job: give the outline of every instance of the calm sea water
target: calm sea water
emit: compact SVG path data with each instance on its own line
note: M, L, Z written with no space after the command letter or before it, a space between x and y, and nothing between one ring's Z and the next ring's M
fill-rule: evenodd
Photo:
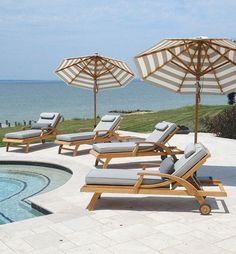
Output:
M91 118L93 115L93 95L91 91L73 87L70 87L59 81L0 81L0 99L1 103L0 110L0 123L4 123L8 120L13 123L15 121L21 122L24 120L37 120L39 114L44 111L49 111L60 112L66 119L77 118ZM179 95L165 89L146 84L138 80L133 80L126 88L114 89L99 92L97 98L97 113L101 116L111 110L128 110L147 109L155 111L166 109L179 107L194 104L194 95ZM227 104L227 96L212 96L202 96L201 104Z

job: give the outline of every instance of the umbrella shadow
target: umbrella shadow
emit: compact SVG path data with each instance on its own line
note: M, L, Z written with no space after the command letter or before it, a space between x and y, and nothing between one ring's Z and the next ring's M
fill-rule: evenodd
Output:
M95 210L103 210L107 209L114 210L122 210L133 211L131 210L140 211L151 211L162 212L166 211L171 212L186 212L199 213L199 205L197 201L192 197L164 197L158 196L152 197L154 196L142 197L102 197L96 202ZM212 208L212 214L226 214L230 213L230 212L224 200L223 199L207 198L206 201Z

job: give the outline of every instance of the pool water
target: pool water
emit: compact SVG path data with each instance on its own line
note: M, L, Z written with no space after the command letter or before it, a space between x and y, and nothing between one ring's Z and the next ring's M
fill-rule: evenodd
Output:
M41 194L57 188L67 182L71 178L71 173L67 171L53 167L37 165L4 164L0 164L0 224L4 224L25 219L43 215L45 214L31 207L31 204L28 199L29 198L35 195Z

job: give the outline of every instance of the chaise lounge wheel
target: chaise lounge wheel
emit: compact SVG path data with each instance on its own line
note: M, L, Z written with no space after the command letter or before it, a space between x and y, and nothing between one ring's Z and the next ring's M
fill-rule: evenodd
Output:
M199 209L202 215L209 215L211 211L211 206L208 204L204 204L200 205Z

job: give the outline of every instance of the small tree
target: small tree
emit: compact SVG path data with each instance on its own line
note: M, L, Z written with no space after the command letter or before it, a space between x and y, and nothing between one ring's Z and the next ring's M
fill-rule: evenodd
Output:
M231 93L227 95L228 99L228 103L229 105L233 105L235 102L235 97L236 93L234 92Z

